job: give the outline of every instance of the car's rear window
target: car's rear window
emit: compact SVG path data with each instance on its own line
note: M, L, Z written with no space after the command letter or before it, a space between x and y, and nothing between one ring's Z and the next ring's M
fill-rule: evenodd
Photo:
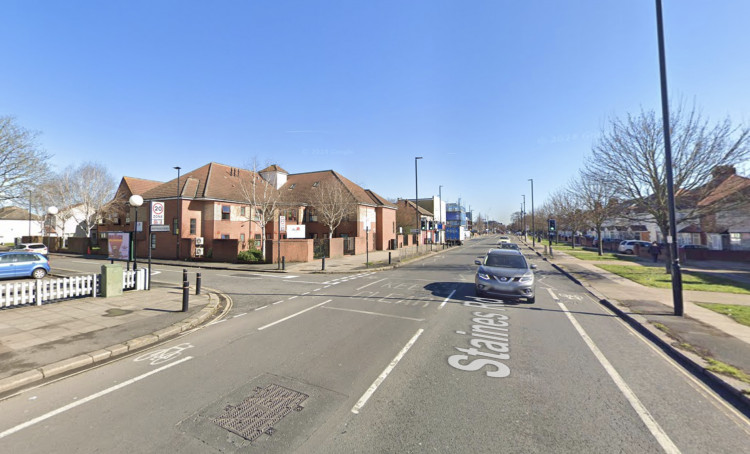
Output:
M513 268L526 268L526 264L525 260L522 256L516 255L512 255L490 254L487 258L485 262L486 266L496 267Z

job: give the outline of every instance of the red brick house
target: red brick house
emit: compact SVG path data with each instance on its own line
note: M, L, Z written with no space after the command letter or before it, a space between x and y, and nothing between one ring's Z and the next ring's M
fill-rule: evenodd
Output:
M150 202L164 202L164 223L170 231L152 232L151 253L153 258L184 259L195 257L196 247L202 247L205 258L229 261L236 259L238 252L252 248L260 249L263 238L257 215L258 206L251 206L248 190L252 185L253 179L262 179L269 183L269 193L276 201L274 212L266 217L265 240L270 241L278 240L279 215L283 213L287 226L304 224L307 239L327 234L328 229L315 219L314 196L317 187L336 185L346 192L351 203L351 213L334 232L334 237L348 236L365 238L365 224L371 224L367 235L371 240L370 249L386 249L391 239L395 238L395 207L376 194L360 187L333 171L314 172L291 175L275 164L256 173L251 171L212 162L165 183L128 177L122 179L116 197L124 208L114 213L99 226L100 239L105 239L107 231L134 231L135 210L127 205L128 198L134 194L142 195L145 203L138 210L138 222L144 226L136 237L138 258L148 256L147 235ZM277 259L267 251L267 258Z

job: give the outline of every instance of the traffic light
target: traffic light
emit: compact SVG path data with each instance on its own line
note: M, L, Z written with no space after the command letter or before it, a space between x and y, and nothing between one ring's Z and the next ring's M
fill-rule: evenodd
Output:
M548 230L551 232L555 232L556 230L556 220L554 219L549 219L548 222Z

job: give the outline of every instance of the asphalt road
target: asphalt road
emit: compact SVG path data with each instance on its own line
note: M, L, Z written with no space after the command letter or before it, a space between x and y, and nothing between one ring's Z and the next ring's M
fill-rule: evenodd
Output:
M485 253L491 242L476 242L393 271L347 275L256 275L239 272L202 270L204 285L225 291L234 300L231 310L220 320L158 347L25 392L0 402L0 451L33 453L68 452L308 452L312 453L499 452L746 452L750 443L750 422L541 259L529 257L537 266L537 299L534 305L475 298L473 288L474 258ZM177 280L181 269L160 266L154 280ZM64 269L66 258L55 264Z

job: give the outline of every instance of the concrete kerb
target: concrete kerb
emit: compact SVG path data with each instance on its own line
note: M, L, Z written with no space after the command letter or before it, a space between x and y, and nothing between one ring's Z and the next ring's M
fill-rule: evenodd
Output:
M628 323L633 328L648 339L653 342L661 349L669 354L698 374L705 377L712 383L738 398L746 407L750 409L750 395L745 392L750 392L750 386L734 378L715 373L708 369L709 363L699 355L678 348L673 345L674 339L661 330L657 328L643 316L629 312L628 308L615 299L611 299L600 293L584 281L579 280L560 266L550 261L535 249L536 253L569 279L581 286L602 304Z
M0 395L41 381L50 378L136 351L178 335L202 324L217 312L221 298L230 298L219 291L206 289L209 300L209 303L196 314L180 322L175 323L168 327L150 334L138 337L124 343L118 344L50 364L0 380Z

